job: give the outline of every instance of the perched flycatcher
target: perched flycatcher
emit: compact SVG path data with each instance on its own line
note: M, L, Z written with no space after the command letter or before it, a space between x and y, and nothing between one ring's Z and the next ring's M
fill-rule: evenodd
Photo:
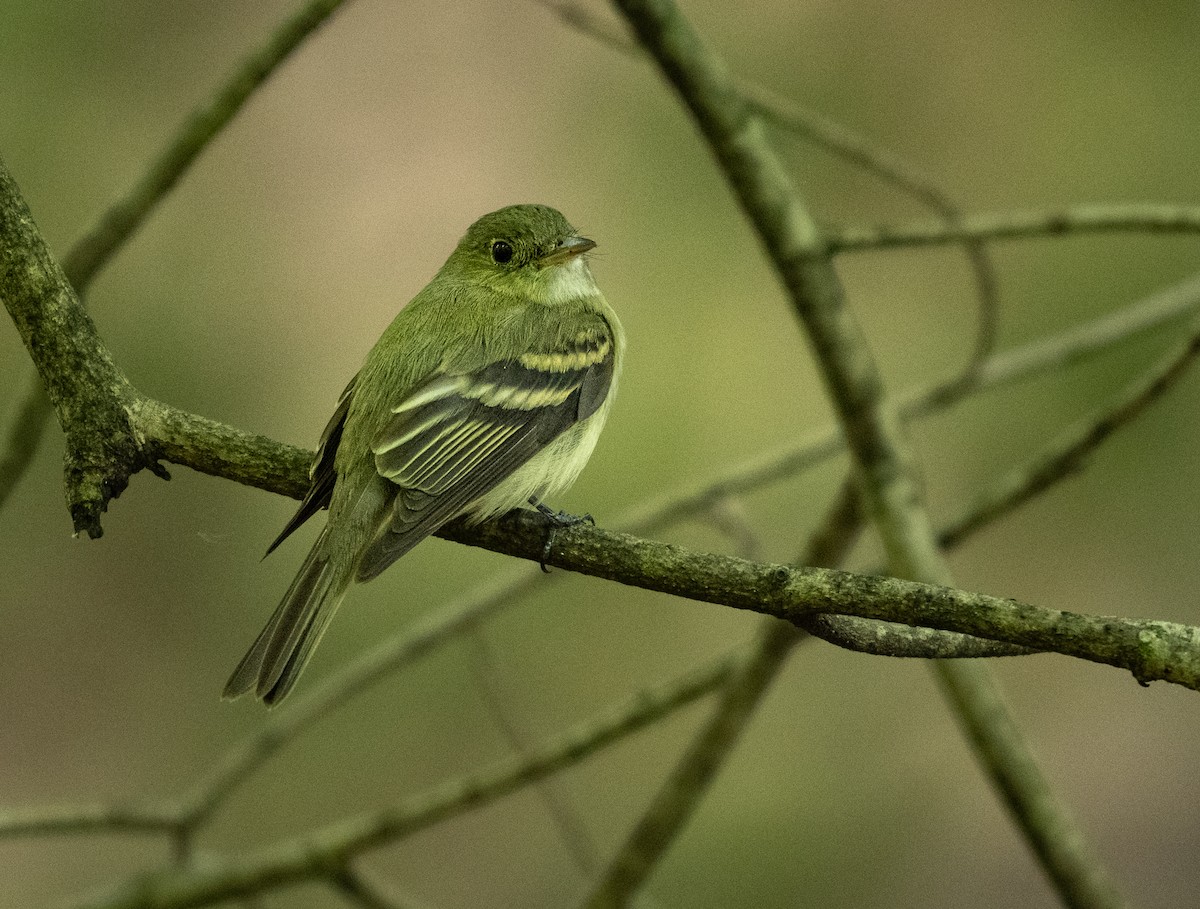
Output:
M596 286L583 255L597 244L579 235L557 210L541 205L515 205L476 220L433 280L397 315L346 388L324 432L310 471L310 487L299 508L267 553L319 510L328 506L329 519L277 609L229 680L223 695L232 699L252 690L268 705L280 701L292 689L352 581L368 581L447 522L463 514L474 523L566 490L588 460L613 401L624 339L618 319Z

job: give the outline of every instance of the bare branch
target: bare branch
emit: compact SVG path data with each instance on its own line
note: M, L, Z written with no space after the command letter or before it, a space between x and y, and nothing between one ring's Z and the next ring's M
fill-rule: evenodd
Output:
M605 870L584 905L590 909L625 906L685 826L749 724L755 710L795 646L807 639L805 632L784 622L765 622L750 653L725 686L710 718L698 733ZM858 537L862 522L853 483L845 482L801 560L802 564L835 565L843 560Z
M351 858L368 850L409 835L456 814L489 803L529 783L577 763L601 749L691 703L725 683L744 654L739 652L735 657L722 657L673 682L645 691L597 717L546 742L525 757L503 760L489 769L440 785L393 808L345 819L226 864L159 871L144 875L117 891L79 904L93 909L178 909L251 894L284 884L323 878L340 872Z
M335 887L353 903L366 909L427 909L406 896L402 897L366 873L352 867L348 867L334 875L332 882Z
M191 825L201 825L248 776L300 732L389 673L424 654L499 609L540 580L540 572L533 568L508 572L416 622L414 626L392 637L342 670L323 680L285 712L272 712L257 732L227 753L213 769L181 801L181 813Z
M206 147L236 116L248 100L294 51L343 4L346 0L311 0L280 25L264 44L246 57L207 103L193 112L126 195L111 206L72 248L63 260L63 268L79 295L83 295L94 277L140 226L157 205L174 187Z
M1032 459L995 482L983 496L940 534L944 546L955 545L961 538L1011 512L1046 490L1065 477L1081 469L1086 458L1115 431L1138 416L1182 377L1200 351L1200 325L1183 343L1177 345L1151 367L1127 385L1096 414L1080 420L1065 430Z
M526 757L532 752L534 741L525 724L517 717L513 698L483 628L477 624L467 629L466 636L472 651L471 665L477 689L502 735L517 756ZM588 827L571 798L566 786L554 778L546 778L532 783L537 797L544 807L576 869L588 878L593 874L598 863L596 845Z
M1057 210L988 212L964 215L953 222L926 220L905 225L833 229L828 232L828 247L836 254L896 248L941 245L969 240L1009 240L1081 235L1087 233L1120 231L1193 234L1200 233L1200 208L1161 204L1107 204L1071 207Z
M1051 878L1063 903L1073 909L1125 906L1125 902L1105 868L1059 800L1032 755L1012 717L997 684L982 664L971 661L936 666L954 665L956 671L936 673L944 692L959 708L955 713L974 748L977 758L984 764L1032 850Z
M1200 308L1200 275L1196 275L1117 311L1051 336L993 355L982 363L968 386L957 378L921 386L900 396L899 409L904 420L916 419L942 411L974 395L1085 361L1118 344L1169 323ZM841 429L835 426L813 431L797 441L759 455L684 490L676 490L646 503L630 520L631 531L649 534L708 507L709 503L725 496L741 494L814 467L841 453L845 447Z
M615 0L646 48L687 105L766 249L814 346L818 363L855 460L864 506L879 531L893 574L944 584L951 580L923 506L914 466L862 332L847 307L826 240L765 140L759 122L737 90L722 61L705 46L670 0ZM990 760L987 748L978 751L996 786L1007 795L1016 819L1065 901L1078 905L1111 906L1120 904L1107 875L1063 805L1058 805L1028 752L1014 768ZM961 711L985 702L999 702L991 679L982 665L940 660L932 664L945 686L974 691L976 697L958 697L951 702ZM1011 721L993 723L994 713L961 718L980 737L1004 738ZM1064 836L1068 845L1060 848L1043 840ZM1010 736L1005 738L1013 752L1020 748L1020 741Z
M0 836L6 837L93 832L133 832L157 834L174 831L181 822L177 812L145 806L65 805L24 809L7 809L0 811Z
M936 183L898 155L853 130L758 83L734 76L735 84L750 108L772 126L791 137L808 142L895 187L941 215L945 222L956 223L963 211ZM978 328L973 352L962 380L966 382L976 366L996 347L999 310L998 282L995 267L985 244L968 238L963 245L975 279L979 309ZM569 26L628 56L642 57L643 49L617 28L605 23L580 3L569 0L537 0L552 10Z
M313 452L223 424L145 397L139 397L131 407L147 445L153 448L155 456L211 476L229 479L244 485L297 499L301 498L308 487L308 468L312 461Z
M588 527L572 527L560 533L545 564L690 599L744 609L802 624L814 614L832 613L953 631L1126 668L1140 681L1166 680L1200 691L1200 628L1169 622L1088 615L1040 607L1018 601L888 577L866 576L815 568L800 568L751 562L731 556L697 552L684 547ZM544 523L537 514L514 512L497 521L471 528L454 525L442 534L446 538L537 561L544 545Z

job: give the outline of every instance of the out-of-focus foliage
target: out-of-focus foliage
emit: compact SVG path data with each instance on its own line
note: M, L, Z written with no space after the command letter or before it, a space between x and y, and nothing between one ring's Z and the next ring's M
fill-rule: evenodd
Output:
M425 283L475 216L513 201L552 203L601 244L592 269L625 323L631 347L619 399L596 457L562 506L609 521L647 497L718 470L830 419L808 352L772 275L693 128L655 72L569 30L537 4L408 4L355 0L293 58L220 138L95 286L89 304L119 363L146 393L238 426L312 446L347 377L396 310ZM180 790L264 718L255 704L219 702L220 686L292 576L309 536L258 562L293 504L179 468L170 484L140 475L107 517L102 541L73 541L62 498L58 431L0 517L0 804L127 801ZM1141 199L1194 203L1200 68L1195 67L1196 4L1033 4L758 3L752 7L697 0L684 8L740 72L823 111L914 161L971 210ZM799 649L746 740L649 888L664 906L1051 906L1052 896L978 771L922 664L872 659L813 644ZM0 5L0 150L56 251L63 251L293 3L5 2ZM978 538L952 559L960 586L1071 609L1197 622L1200 378L1189 378L1075 479ZM1059 657L996 664L1033 747L1130 895L1144 907L1176 905L1197 891L1196 694ZM242 790L205 835L204 849L242 848L399 797L508 752L478 688L471 646L460 642L394 677L307 733ZM573 577L485 626L511 710L537 737L752 635L753 617ZM374 855L368 865L439 906L565 906L584 884L537 796L526 792ZM1090 365L984 398L914 429L935 514L951 514L968 494L1143 367L1166 340L1159 336ZM1004 342L1023 341L1119 306L1196 270L1196 241L1113 236L1001 245ZM894 388L950 373L969 351L974 300L961 253L943 250L847 258L842 274ZM503 558L432 540L372 585L355 590L302 687L506 564ZM0 907L43 905L161 861L166 848L150 840L103 836L0 843ZM699 720L699 707L570 771L562 780L604 855L614 847ZM846 224L901 219L922 212L871 178L780 140L794 175L824 220ZM840 479L840 464L747 498L768 559L792 558ZM0 417L15 400L28 362L14 330L0 330ZM265 906L328 906L337 898L317 886L266 897ZM729 545L706 526L680 526L669 536L700 547Z

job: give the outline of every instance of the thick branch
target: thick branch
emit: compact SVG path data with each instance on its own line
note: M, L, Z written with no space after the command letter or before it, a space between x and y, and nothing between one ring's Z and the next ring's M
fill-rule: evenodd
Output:
M12 176L0 161L0 294L41 376L66 437L65 478L67 503L77 532L86 532L93 538L101 535L100 518L110 499L121 494L133 474L146 467L165 477L165 472L144 449L130 413L137 394L113 362L94 325L43 240Z
M714 603L770 615L800 624L815 614L832 613L953 631L1126 668L1142 683L1162 679L1200 691L1200 628L1169 622L1088 615L1046 608L997 597L887 577L864 576L824 569L765 564L587 527L560 530L546 564L702 602ZM496 522L472 528L451 527L441 536L535 561L540 560L545 539L545 522L535 512L514 512Z
M209 475L230 479L245 485L297 499L302 498L309 485L308 469L313 457L313 452L223 424L150 399L140 398L133 409L137 423L149 446L153 447L156 456Z
M63 258L62 268L78 296L83 299L92 280L134 233L219 132L233 119L251 96L305 39L341 6L345 0L312 0L279 27L265 44L246 58L208 104L196 110L146 169L137 183L120 199L113 203ZM31 380L22 398L0 462L0 506L4 503L33 459L51 413L42 383Z
M640 39L689 108L769 254L814 345L821 370L858 471L863 502L879 532L893 575L946 584L951 580L922 501L913 461L861 330L847 306L827 242L763 136L760 124L736 89L722 61L706 47L670 0L616 0ZM934 661L935 670L944 686L967 694L950 698L975 740L1003 741L1006 748L980 748L976 750L998 789L1004 792L1013 814L1064 901L1074 906L1118 906L1122 902L1065 807L1059 804L1007 717L993 722L998 713L970 712L978 703L1001 703L995 684L983 666L977 662ZM1022 758L1011 766L991 758L1002 752Z

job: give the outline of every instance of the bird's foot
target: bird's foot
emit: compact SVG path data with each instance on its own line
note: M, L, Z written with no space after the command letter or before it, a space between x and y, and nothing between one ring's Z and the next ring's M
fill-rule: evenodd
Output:
M550 573L546 563L550 556L555 537L559 529L585 523L595 525L595 521L591 514L575 515L562 511L555 511L536 499L532 497L529 502L547 521L547 535L539 563L543 572Z

